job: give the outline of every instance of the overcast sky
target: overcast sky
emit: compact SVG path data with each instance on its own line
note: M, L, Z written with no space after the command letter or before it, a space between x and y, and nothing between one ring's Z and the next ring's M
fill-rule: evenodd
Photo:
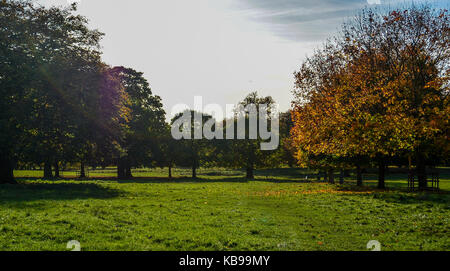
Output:
M98 29L106 34L102 42L104 54L103 58L106 63L114 66L119 65L130 67L142 72L149 81L154 93L162 97L166 112L170 115L172 107L176 104L182 103L193 106L194 96L202 96L204 104L211 103L224 104L235 104L245 97L250 91L257 91L262 95L271 95L279 104L283 111L290 108L291 92L294 82L293 73L300 65L305 56L322 43L326 37L334 33L342 22L362 7L377 5L380 0L126 0L80 0L79 5L79 13L87 17L92 28ZM39 0L45 4L67 4L68 0ZM448 5L448 1L439 1L441 5ZM387 1L381 1L384 5Z

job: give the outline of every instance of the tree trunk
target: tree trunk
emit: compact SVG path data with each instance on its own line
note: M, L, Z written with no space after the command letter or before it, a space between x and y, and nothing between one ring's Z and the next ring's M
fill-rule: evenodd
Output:
M252 166L248 166L246 169L246 178L249 179L254 179L254 174L253 170L254 171Z
M350 172L350 170L349 169L345 169L344 172L344 177L351 177Z
M385 166L385 162L384 158L380 157L378 161L378 188L381 189L385 189L385 171L386 167Z
M197 178L197 174L196 170L197 168L195 164L192 166L192 178Z
M131 168L130 162L127 159L125 169L125 177L128 178L133 178Z
M54 167L55 175L54 173L55 178L60 178L60 176L59 163L57 162L55 162Z
M53 177L53 175L50 161L49 160L48 158L46 162L45 160L44 167L44 179L52 179Z
M363 184L362 169L360 165L357 165L356 174L357 172L357 186L363 186Z
M328 169L328 179L330 184L334 184L335 183L334 178L334 172L331 168L329 171Z
M416 168L418 180L418 183L419 189L423 190L427 188L427 177L425 160L422 154L418 153L416 157L416 164L417 162Z
M320 170L317 174L317 181L321 181L321 173Z
M169 179L172 179L172 167L173 166L169 165Z
M121 158L119 158L117 164L117 177L119 180L124 179L126 178L125 173L125 167L123 161L123 159Z
M0 184L16 184L16 181L15 181L13 172L14 168L12 161L9 158L2 155L1 157L0 155Z
M85 166L84 162L81 162L80 173L80 178L86 178L85 167Z
M327 182L328 182L329 179L328 178L327 172L325 171L323 172L322 173L324 177L324 181Z
M340 173L339 178L339 182L342 186L344 183L344 170L341 170Z

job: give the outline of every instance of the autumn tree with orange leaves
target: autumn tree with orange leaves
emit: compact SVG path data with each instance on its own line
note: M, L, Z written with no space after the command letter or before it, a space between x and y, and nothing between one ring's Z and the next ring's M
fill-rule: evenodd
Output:
M344 161L358 168L358 185L362 184L360 178L361 161L370 161L378 164L379 172L378 188L384 188L385 169L390 157L401 155L414 159L420 188L426 188L426 161L430 154L440 151L444 157L448 155L449 147L449 64L449 18L447 10L435 10L425 7L412 7L407 10L394 10L385 15L373 9L365 10L348 23L344 24L342 32L305 61L295 76L296 84L293 117L295 125L292 131L293 140L297 149L297 157L301 162L320 163L318 159L330 163L330 168Z

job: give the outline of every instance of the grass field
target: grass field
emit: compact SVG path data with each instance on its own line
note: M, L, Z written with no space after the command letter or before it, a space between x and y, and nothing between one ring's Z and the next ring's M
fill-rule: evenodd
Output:
M64 172L66 179L53 181L40 180L41 171L18 171L19 185L0 185L0 250L66 250L67 241L79 240L82 250L346 250L366 250L366 244L371 240L379 240L383 250L450 250L450 175L445 173L441 177L441 193L407 193L405 176L398 174L389 175L387 185L391 189L384 191L375 190L376 176L371 174L365 176L367 187L356 189L352 177L346 179L346 184L342 186L315 181L309 172L298 169L287 169L256 171L256 181L248 181L241 177L244 172L228 170L200 170L199 179L188 179L189 170L176 169L174 181L166 178L166 170L134 170L135 179L123 181L106 178L114 176L114 169L90 172L90 180L71 180L76 172Z

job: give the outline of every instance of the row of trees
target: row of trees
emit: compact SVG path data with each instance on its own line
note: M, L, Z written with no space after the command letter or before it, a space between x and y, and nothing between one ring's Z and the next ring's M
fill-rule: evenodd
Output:
M250 125L251 117L248 116L251 110L248 106L255 105L254 109L257 113L256 122L260 125L259 121L262 104L267 108L267 112L264 112L268 127L271 126L271 122L275 116L275 109L276 103L271 96L264 97L258 96L257 92L252 92L243 99L236 108L234 117L229 120L225 119L221 123L217 123L211 115L193 111L187 111L191 116L191 135L194 135L196 127L205 126L208 122L213 123L212 130L224 135L230 133L234 140L228 140L217 138L211 140L204 137L200 140L193 137L189 139L175 140L169 135L166 140L170 143L168 147L164 147L167 143L161 143L162 148L171 150L163 152L167 156L163 161L163 165L169 166L169 169L175 165L192 168L192 176L196 178L196 170L201 166L210 166L234 168L244 168L246 171L246 177L250 179L254 179L254 169L259 168L276 167L286 165L294 165L293 153L289 144L283 141L288 141L290 134L290 128L293 125L290 112L283 113L280 122L280 126L283 127L280 131L275 131L282 141L280 147L275 150L267 151L261 149L261 143L266 142L259 132L254 139L250 135ZM244 120L245 126L245 131L238 131L237 127L240 120ZM170 123L173 123L182 116L185 111L174 117ZM202 123L196 123L196 120L202 120ZM239 135L246 139L239 139ZM245 109L240 111L239 108Z
M169 167L169 177L174 166L190 167L194 178L200 166L212 166L246 168L246 178L254 178L254 169L260 167L293 166L297 164L327 172L329 181L334 181L334 171L356 168L358 185L362 185L363 167L379 165L379 187L384 188L385 168L390 163L416 165L420 187L426 187L426 166L447 162L449 151L449 18L447 10L436 11L424 6L392 11L384 16L377 10L365 10L350 22L344 25L341 33L329 41L302 65L299 71L295 73L296 85L293 110L280 115L280 148L272 151L261 151L262 138L260 134L254 139L249 139L249 111L235 111L234 126L240 117L246 121L245 139L238 140L206 139L172 139L171 126L182 114L167 123L160 97L153 94L147 81L141 73L129 68L108 66L102 62L99 43L103 33L87 28L87 19L75 14L76 4L66 8L43 8L25 0L0 1L0 129L0 183L14 183L13 169L18 165L44 165L44 178L59 177L60 165L80 164L80 176L85 177L85 166L117 166L117 178L130 178L132 167L151 166ZM220 126L210 115L199 112L189 111L192 121L190 127L192 131L211 122L215 129L231 130L226 119ZM269 107L267 118L271 123L275 101L270 97L259 97L255 91L243 99L239 106L256 105L256 111L263 104Z
M19 165L44 165L44 178L59 178L61 165L80 164L80 177L86 177L86 166L117 166L117 178L130 178L132 167L168 166L170 175L173 166L191 167L195 178L197 169L201 164L234 167L246 167L248 178L253 178L253 168L260 166L275 165L276 156L260 151L259 146L261 139L232 141L216 140L176 140L172 138L170 124L166 120L160 97L153 95L148 82L141 73L129 68L108 66L102 62L99 42L103 34L88 28L86 18L75 14L76 4L66 8L46 8L27 1L0 1L0 88L2 100L0 106L0 183L14 183L13 169ZM243 99L242 104L275 104L271 97L259 97L255 92ZM199 112L190 113L202 115L202 126L213 117ZM289 127L283 131L288 138ZM285 115L285 121L291 122L290 118ZM278 154L279 158L290 156ZM197 125L193 121L192 128Z
M405 163L409 165L415 164L420 188L425 188L427 184L426 166L448 162L449 152L450 120L449 90L450 62L450 40L449 15L447 10L435 10L426 6L421 7L413 6L405 10L393 10L386 13L379 10L366 9L352 20L344 25L340 34L330 40L320 49L307 59L295 75L296 83L293 117L292 141L296 151L296 157L303 165L328 171L331 179L334 170L340 169L357 168L358 185L362 185L361 169L374 164L379 168L378 187L384 188L385 170L387 165L394 161L398 164Z
M103 165L118 164L118 177L129 176L131 166L147 162L149 154L152 150L154 134L166 129L165 114L159 97L152 94L148 83L141 73L122 67L110 67L102 62L99 42L103 34L87 27L87 21L83 16L75 15L76 5L65 8L46 8L27 1L1 1L0 7L0 90L2 99L0 101L0 182L14 183L13 168L19 163L44 164L44 177L49 178L59 175L59 167L61 163L81 162L81 176L85 175L85 165Z

